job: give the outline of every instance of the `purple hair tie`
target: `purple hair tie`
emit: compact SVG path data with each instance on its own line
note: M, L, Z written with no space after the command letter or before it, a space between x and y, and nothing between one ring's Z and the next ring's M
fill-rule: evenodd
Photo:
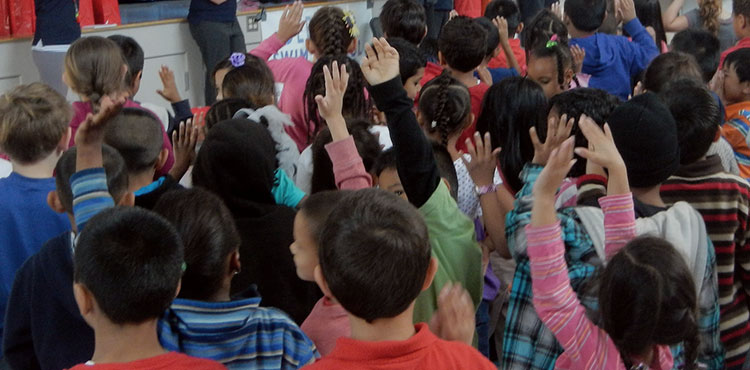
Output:
M243 53L232 53L229 59L232 66L236 68L243 66L244 66L246 58L246 55Z

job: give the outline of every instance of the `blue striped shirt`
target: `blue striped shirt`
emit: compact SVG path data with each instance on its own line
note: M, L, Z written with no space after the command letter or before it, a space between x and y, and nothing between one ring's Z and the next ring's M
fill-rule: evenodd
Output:
M182 352L192 356L216 360L222 363L230 369L295 369L314 362L320 356L313 343L290 318L277 309L260 307L260 298L250 298L229 302L208 302L183 299L176 299L159 322L159 339L165 349Z
M84 225L94 216L103 210L115 206L114 202L108 190L106 173L103 167L91 168L74 173L70 178L72 194L73 194L73 209L76 225L79 232L83 230Z

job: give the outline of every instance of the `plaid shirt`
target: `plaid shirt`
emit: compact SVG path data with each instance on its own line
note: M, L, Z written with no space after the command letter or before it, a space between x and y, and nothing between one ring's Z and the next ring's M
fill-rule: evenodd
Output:
M510 294L503 340L502 369L553 369L556 359L563 351L552 332L545 327L533 307L531 277L527 254L524 227L530 223L533 185L543 167L535 165L527 165L521 175L524 185L517 197L515 207L508 215L506 221L506 235L510 251L517 263ZM566 251L565 255L571 284L579 299L587 307L587 312L594 322L599 322L596 318L596 292L590 288L597 269L601 264L593 243L573 208L558 210ZM712 246L709 241L708 261L699 303L700 312L699 327L701 342L699 361L706 365L708 369L723 369L724 353L719 337L719 317L715 254ZM672 348L675 369L684 363L682 346L678 345Z

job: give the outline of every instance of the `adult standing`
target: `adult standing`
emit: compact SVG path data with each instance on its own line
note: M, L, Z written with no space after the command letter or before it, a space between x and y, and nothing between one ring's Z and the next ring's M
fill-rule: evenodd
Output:
M78 20L78 10L79 0L35 0L35 13L36 17L34 38L32 44L32 57L40 75L40 80L54 89L62 95L66 97L68 89L62 80L62 75L65 55L70 44L81 36L81 29Z
M426 18L427 32L425 39L437 40L444 24L449 20L449 12L454 9L454 4L453 0L424 0L423 4L425 11Z
M711 33L719 38L720 44L720 50L723 51L734 45L737 40L733 28L733 21L730 14L722 19L722 0L698 0L698 7L679 16L679 11L684 5L685 0L673 0L662 16L662 21L666 32L678 32L687 29L702 29Z
M217 95L211 73L217 64L235 52L246 53L245 39L236 16L237 0L191 0L188 17L190 31L193 38L199 46L204 64L206 68L205 89L205 102L208 106L214 103Z

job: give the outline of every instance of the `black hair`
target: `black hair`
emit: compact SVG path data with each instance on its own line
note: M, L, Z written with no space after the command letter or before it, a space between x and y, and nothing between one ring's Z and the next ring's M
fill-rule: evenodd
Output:
M162 129L161 124L153 114L141 108L124 108L106 125L104 141L118 151L124 158L129 174L139 174L153 168L163 148Z
M497 27L488 19L483 17L480 17L473 20L482 27L486 31L487 35L485 49L485 60L493 57L496 49L500 44L500 40Z
M123 195L128 192L129 182L128 172L125 161L117 150L108 145L104 144L102 150L103 167L106 174L108 191L115 203L119 202ZM67 213L73 214L73 195L71 187L70 178L76 171L76 156L77 150L75 146L65 151L58 161L55 167L55 175L56 193L63 207Z
M214 125L222 121L232 119L238 110L248 108L255 109L260 108L243 98L225 98L214 103L205 115L205 126L206 130L210 130Z
M518 7L514 1L508 0L493 0L487 4L485 8L484 17L490 20L493 20L497 17L503 17L507 21L509 38L516 34L517 29L521 22L521 14Z
M726 57L724 61L724 65L728 68L732 68L735 70L739 80L739 82L743 82L750 81L750 48L742 48L729 53Z
M662 50L662 45L666 44L666 35L663 24L661 15L662 13L660 4L658 0L634 0L635 9L638 20L642 23L643 27L652 27L655 32L655 43L658 50ZM623 28L623 34L630 37L624 29Z
M519 176L524 165L533 158L534 149L529 134L529 129L534 126L542 141L546 136L546 118L547 100L541 87L533 80L521 77L511 77L491 86L484 98L481 112L477 121L477 131L483 135L487 132L491 133L492 149L501 147L500 164L505 180L514 191L520 190L522 186Z
M632 240L609 261L599 277L599 289L598 300L603 328L614 342L627 367L633 366L633 358L641 355L647 350L655 345L673 345L685 342L685 368L694 369L698 351L699 339L697 319L697 302L695 285L689 269L683 258L667 240L651 236L643 236Z
M312 145L313 169L311 184L311 192L312 194L322 191L337 189L333 169L333 165L327 152L324 146L333 141L329 128L325 127L316 137ZM377 137L369 131L371 124L367 121L359 119L355 120L350 120L347 124L350 134L353 138L359 154L362 159L365 168L368 172L372 167L381 150L379 141Z
M525 50L529 51L545 45L550 40L553 35L557 35L559 43L563 43L567 45L569 41L567 28L561 19L554 13L548 9L543 9L524 27L523 39L522 39Z
M402 84L406 84L407 80L417 74L418 70L425 67L427 62L422 53L415 45L401 38L388 38L388 41L391 46L396 49L399 55L399 71L401 78Z
M602 24L606 14L607 6L607 0L567 0L564 5L564 13L570 20L576 29L586 32L592 32L597 30Z
M299 212L305 215L309 231L314 235L315 242L320 244L320 234L324 224L331 212L336 208L343 197L351 191L346 190L332 190L328 191L323 191L315 193L309 195L301 205Z
M705 155L713 142L722 122L722 113L716 100L702 83L692 79L680 79L668 83L662 90L659 96L663 103L669 108L676 123L680 149L680 163L684 165L691 164Z
M471 99L469 91L464 85L444 71L441 75L431 80L422 88L418 107L423 125L427 132L440 134L442 146L447 146L450 136L461 132L466 126L466 121L471 112Z
M463 16L457 16L446 23L442 29L438 41L438 48L449 67L461 72L468 72L473 70L482 63L485 57L485 53L487 33L479 24L469 17Z
M740 15L744 17L750 18L750 0L732 0L732 12L735 16Z
M650 92L659 93L664 86L669 82L681 78L692 78L698 81L703 81L703 76L702 71L695 60L691 55L676 51L673 51L659 55L653 59L645 71L643 79L643 87Z
M221 199L209 191L199 188L170 191L161 196L153 211L172 223L184 244L184 258L187 266L182 279L181 289L179 293L180 298L206 301L211 299L221 287L227 274L226 263L230 254L238 250L241 242L233 217Z
M107 318L115 324L138 324L153 319L158 319L170 305L176 295L182 273L183 255L183 245L174 227L166 220L153 212L137 207L114 207L102 211L88 221L86 229L79 234L73 257L74 267L74 281L82 285L91 292L98 306Z
M367 84L363 74L358 63L345 55L334 56L326 55L318 59L311 69L310 77L308 78L303 96L305 107L305 121L308 126L308 141L311 141L317 133L324 125L325 121L319 116L317 104L315 100L315 95L325 95L325 84L323 71L323 67L326 66L331 70L333 61L337 61L339 67L345 63L349 78L348 84L343 98L342 113L345 118L350 119L368 119L371 111L372 104L369 96L365 91Z
M569 46L565 43L561 41L556 41L548 46L547 44L541 45L529 50L527 53L529 57L542 58L554 58L556 62L557 76L557 82L562 90L567 90L567 86L565 86L565 73L566 69L570 69L575 70L576 68Z
M591 88L575 88L556 95L550 99L549 104L550 110L555 110L555 114L560 115L565 114L570 118L575 120L572 133L575 138L575 147L588 147L588 142L578 126L578 120L582 114L587 114L598 126L603 127L612 111L620 104L619 98L603 90ZM570 170L569 177L577 177L585 174L586 163L585 159L579 159Z
M439 63L438 56L438 40L431 38L425 38L419 45L419 50L428 62L431 62L436 64Z
M389 148L389 149L382 151L377 158L374 164L371 172L376 176L380 176L383 171L387 169L397 169L397 156L394 148Z
M308 24L309 38L317 48L320 57L327 55L332 56L346 55L348 51L349 46L354 39L350 27L356 27L356 25L350 25L344 20L345 14L342 9L336 6L324 6L316 11Z
M272 73L265 61L251 54L247 54L244 65L234 68L227 73L222 83L222 93L225 98L243 98L248 100L255 105L261 107L274 104L275 98L275 81Z
M115 42L120 48L128 68L124 79L129 88L135 82L135 78L138 73L143 71L144 65L144 52L143 50L136 40L130 37L122 35L112 35L107 38Z
M721 55L720 42L716 36L707 31L698 29L686 29L674 35L671 42L672 50L686 53L692 55L696 60L702 72L704 84L710 82L718 68Z
M457 202L459 184L453 160L450 154L445 146L437 142L432 141L432 147L436 165L437 165L441 178L445 179L449 186L451 195Z
M394 317L406 311L421 292L431 260L431 249L426 226L419 212L407 202L393 194L379 189L363 189L349 194L342 199L339 205L328 217L321 233L319 248L320 268L331 293L347 312L370 323L377 319Z
M426 17L425 10L421 3L414 0L388 0L383 6L379 16L380 22L382 26L383 32L387 37L389 42L395 37L401 38L416 46L421 42L426 30Z

